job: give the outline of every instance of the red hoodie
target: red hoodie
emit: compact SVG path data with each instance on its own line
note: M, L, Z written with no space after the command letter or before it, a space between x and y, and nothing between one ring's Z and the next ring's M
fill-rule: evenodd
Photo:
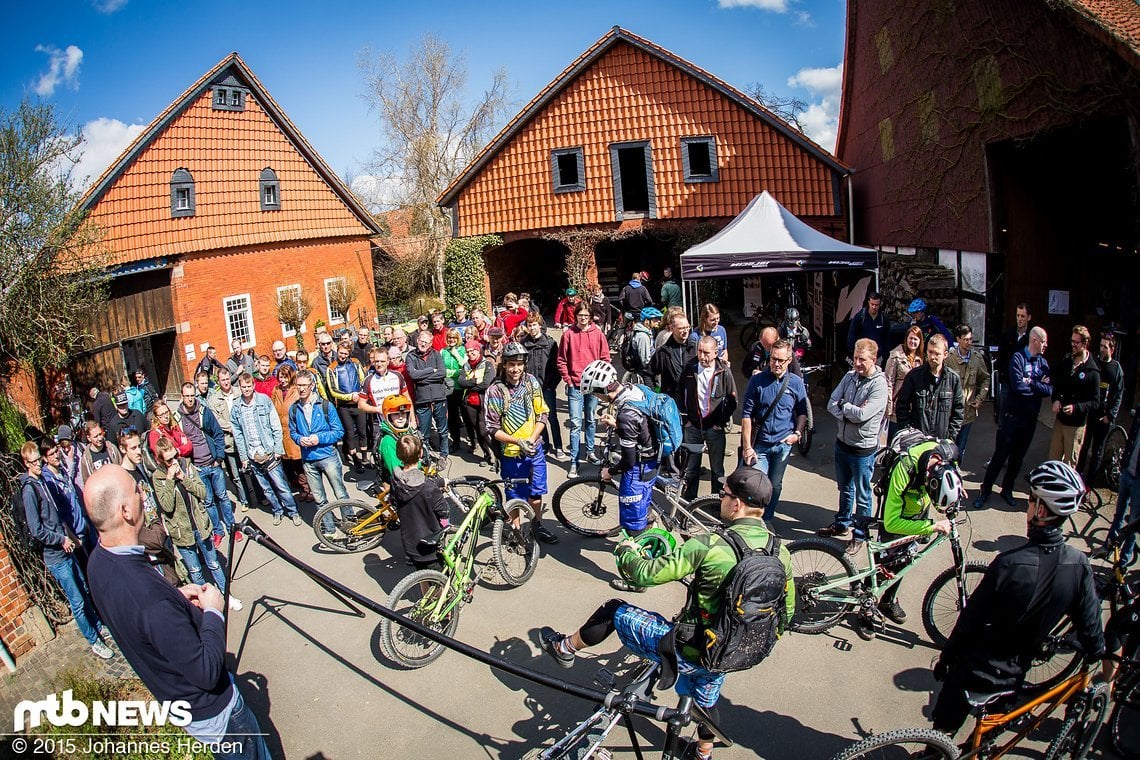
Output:
M582 372L589 363L598 359L610 360L610 350L604 332L592 323L584 330L575 325L564 331L559 345L557 357L557 366L563 381L574 388L578 387Z

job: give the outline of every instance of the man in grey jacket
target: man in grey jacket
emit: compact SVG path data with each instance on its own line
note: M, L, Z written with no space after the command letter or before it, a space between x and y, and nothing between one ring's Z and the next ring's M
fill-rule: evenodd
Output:
M281 460L284 456L283 435L279 416L269 397L254 390L254 381L251 375L244 373L239 377L240 399L233 407L231 421L235 445L243 471L252 470L271 506L274 526L281 523L283 515L289 517L296 526L302 525L291 489L285 476Z
M828 410L838 421L838 430L834 453L836 476L839 492L839 508L833 524L818 531L820 535L853 540L852 545L857 546L868 537L865 525L856 522L855 517L868 518L872 515L872 473L889 392L885 376L877 364L878 347L874 340L864 338L856 341L853 353L853 370L845 374L829 399Z

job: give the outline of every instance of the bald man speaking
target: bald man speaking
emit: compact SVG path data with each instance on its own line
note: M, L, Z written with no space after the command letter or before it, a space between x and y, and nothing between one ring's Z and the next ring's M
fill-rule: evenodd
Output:
M107 465L91 475L84 485L84 496L91 520L99 532L100 542L89 560L88 575L91 594L125 657L158 701L188 701L192 718L185 731L207 745L218 759L239 758L258 760L271 757L255 717L246 705L226 668L224 597L214 585L189 584L176 589L149 562L137 535L143 523L143 508L133 477L119 465Z

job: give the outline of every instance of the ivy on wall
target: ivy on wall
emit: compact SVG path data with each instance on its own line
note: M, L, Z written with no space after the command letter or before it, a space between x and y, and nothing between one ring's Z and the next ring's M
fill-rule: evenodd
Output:
M496 234L452 239L447 243L444 256L444 277L447 309L451 311L456 303L464 303L469 309L477 306L485 310L489 307L484 289L485 273L483 254L484 250L504 244L502 238Z

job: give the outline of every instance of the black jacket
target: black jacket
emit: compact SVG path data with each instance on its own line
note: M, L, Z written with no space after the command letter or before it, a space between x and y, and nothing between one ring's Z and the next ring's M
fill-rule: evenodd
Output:
M738 402L735 380L731 371L723 361L717 359L713 377L710 384L711 393L709 407L709 416L702 418L699 401L697 375L700 366L697 360L686 365L682 378L682 385L684 397L684 408L688 423L702 429L713 427L723 427L732 417Z
M679 344L672 335L653 355L650 364L650 371L660 379L660 392L667 394L674 399L683 414L685 407L682 378L685 367L696 359L696 347L691 343Z
M1072 354L1066 355L1052 375L1053 387L1052 400L1064 406L1070 404L1074 406L1074 411L1071 415L1058 411L1057 420L1066 425L1078 427L1085 424L1090 413L1094 413L1100 406L1100 381L1099 366L1090 353L1084 363L1074 366Z
M741 365L741 371L746 382L754 374L754 370L763 371L769 368L769 353L759 341L755 341ZM797 357L793 352L789 366L788 371L802 379L803 373Z
M431 350L425 355L421 355L418 350L412 350L406 355L405 362L408 374L414 384L414 402L417 406L445 400L447 395L447 390L445 382L446 372L442 357L438 351Z
M929 435L942 439L954 440L961 429L965 407L960 377L952 370L944 366L940 378L936 383L928 364L924 363L907 374L895 405L895 412L899 427L914 427Z
M1031 323L1027 328L1025 333L1019 337L1015 325L1007 329L1003 334L999 345L998 366L1001 382L1006 383L1010 382L1009 375L1010 362L1015 354L1028 346L1029 332L1034 328Z
M1100 407L1097 415L1109 417L1109 424L1114 423L1122 405L1124 380L1122 366L1115 358L1107 362L1100 361Z
M449 517L449 509L436 480L425 477L423 471L417 469L396 471L391 480L391 498L399 516L401 539L407 558L415 562L430 562L436 559L435 554L422 554L419 549L419 542L441 530L441 520Z
M557 346L551 337L544 331L537 339L533 338L528 334L523 337L521 343L528 351L526 372L540 381L544 389L555 389L562 380L557 367Z
M1030 667L1041 643L1063 617L1069 616L1084 652L1093 660L1102 656L1105 650L1100 604L1088 559L1078 551L1066 545L1061 527L1035 527L1030 531L1028 542L1021 547L1001 553L991 564L963 610L942 654L943 663L952 669L963 668L972 676L971 681L991 685L994 691L1015 687ZM1056 560L1055 572L1051 569Z

